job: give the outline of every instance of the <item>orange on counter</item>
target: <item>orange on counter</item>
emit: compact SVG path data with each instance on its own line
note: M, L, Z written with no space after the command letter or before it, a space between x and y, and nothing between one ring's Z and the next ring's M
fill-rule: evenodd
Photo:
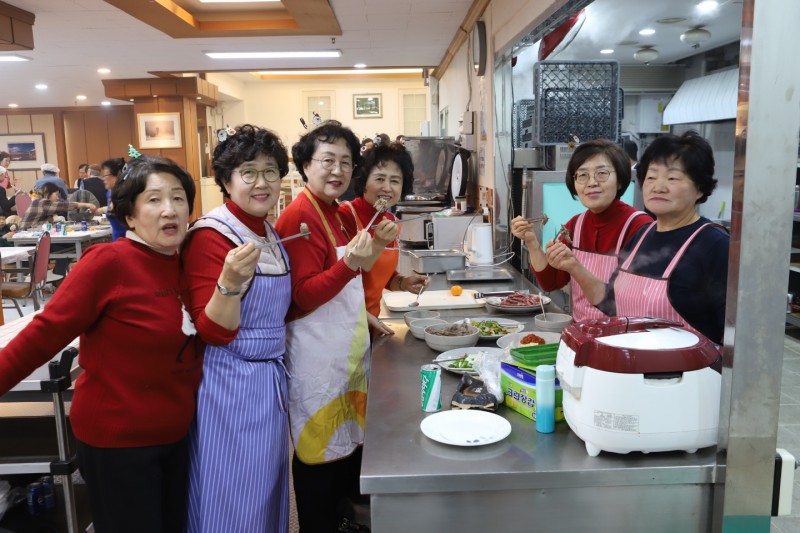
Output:
M451 287L450 291L453 296L459 296L461 295L463 291L462 287L458 285L455 285Z

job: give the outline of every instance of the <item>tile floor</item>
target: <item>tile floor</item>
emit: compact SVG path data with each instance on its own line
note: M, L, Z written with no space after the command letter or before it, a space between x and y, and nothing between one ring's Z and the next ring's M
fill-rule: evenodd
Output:
M787 328L784 343L784 360L782 380L777 446L786 449L800 460L800 328ZM800 531L800 471L798 469L794 487L792 514L785 517L774 517L771 522L771 533L795 533ZM3 309L6 323L19 317L18 313L13 309ZM295 533L300 530L297 525L293 500L292 507L290 533ZM22 309L25 314L33 312L33 305L28 301L27 305ZM362 516L365 523L369 516ZM46 300L51 295L45 294Z

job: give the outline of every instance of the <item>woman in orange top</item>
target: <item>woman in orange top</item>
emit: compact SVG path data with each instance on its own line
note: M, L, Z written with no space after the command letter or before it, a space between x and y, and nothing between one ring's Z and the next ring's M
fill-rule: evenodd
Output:
M351 202L343 202L339 208L339 213L347 232L351 236L368 224L377 211L375 206L380 199L385 205L385 210L378 215L369 231L374 234L376 230L380 232L383 226L393 224L396 219L388 210L403 197L411 192L413 184L413 163L410 155L403 145L396 143L382 143L364 152L364 164L356 168L356 173L353 177L353 190L357 197ZM371 270L362 274L363 284L365 293L368 323L373 334L393 335L393 331L377 318L380 312L380 303L383 290L403 290L417 294L428 283L428 277L421 275L403 276L397 273L398 254L396 240L381 253Z

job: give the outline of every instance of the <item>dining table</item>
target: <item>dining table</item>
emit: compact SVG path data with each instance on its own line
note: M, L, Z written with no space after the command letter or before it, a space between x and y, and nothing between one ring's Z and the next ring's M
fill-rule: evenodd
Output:
M16 246L12 247L0 247L0 263L4 264L11 264L18 263L27 259L28 259L35 249L35 246Z
M401 312L391 311L383 304L379 319L394 330L394 335L377 337L373 342L360 485L362 493L371 499L371 530L386 533L417 531L457 531L461 533L496 531L591 531L595 532L654 531L709 532L716 484L724 477L724 467L717 466L715 446L691 454L682 452L613 454L605 452L594 458L587 453L584 442L572 432L565 421L557 422L553 433L537 433L535 422L502 404L495 413L510 424L510 434L495 442L472 446L441 443L424 435L421 423L435 414L421 410L421 366L432 362L440 353L412 335ZM526 332L534 331L534 314L500 314L493 308L439 309L440 317L450 322L484 315L508 318L524 323ZM502 282L461 284L464 288L482 291L525 290L537 294L538 288L512 268L513 280ZM462 376L443 369L441 379L441 412L447 411ZM433 276L429 290L443 290L453 285L444 275ZM496 347L495 341L481 340L476 348ZM552 302L544 307L549 313L561 310Z
M50 259L71 258L69 259L79 260L84 249L90 245L99 242L110 242L112 231L110 226L106 225L99 225L95 226L89 226L87 230L75 229L64 234L51 231L51 245L64 244L69 244L75 246L72 249L68 248L62 251L51 251L50 255ZM11 239L15 246L29 246L37 243L42 232L37 230L18 231Z

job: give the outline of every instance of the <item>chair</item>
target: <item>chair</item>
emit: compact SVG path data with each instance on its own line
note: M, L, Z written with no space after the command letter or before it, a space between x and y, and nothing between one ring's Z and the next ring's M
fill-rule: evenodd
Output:
M291 190L291 195L293 201L297 196L303 189L305 185L303 181L302 177L299 172L295 170L289 174L290 178Z
M15 204L18 217L22 218L30 206L32 202L32 198L28 194L24 193L18 193L15 197Z
M49 233L44 232L37 243L36 248L30 261L30 267L21 269L8 269L3 272L10 274L22 274L26 275L25 281L11 281L3 283L0 290L3 299L11 299L20 316L24 316L18 300L30 297L33 301L34 309L38 311L41 307L42 289L46 283L59 280L62 276L48 275L51 240Z

